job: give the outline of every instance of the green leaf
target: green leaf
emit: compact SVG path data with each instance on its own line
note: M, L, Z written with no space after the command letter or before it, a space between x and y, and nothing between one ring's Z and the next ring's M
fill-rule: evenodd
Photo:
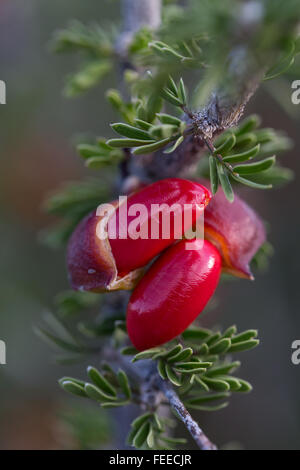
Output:
M157 414L158 413L153 413L153 424L155 428L159 431L163 431L164 427L162 421L163 420L160 420Z
M116 397L113 396L109 394L109 395L105 393L99 388L92 384L88 383L86 383L84 389L86 393L87 396L93 400L97 401L101 401L100 402L104 400L108 401L111 400L116 400Z
M157 353L161 352L164 350L161 348L153 348L141 352L137 354L136 355L132 360L132 362L135 362L139 360L149 359L150 358Z
M133 151L133 154L136 155L141 155L154 152L154 151L158 150L166 145L174 139L171 137L170 137L154 143L152 144L146 145L139 147Z
M225 402L218 405L212 406L191 405L188 407L190 408L201 411L217 411L223 409L228 406L229 403L227 402Z
M128 376L127 375L124 371L120 369L117 375L120 386L126 398L130 399L132 395L131 388L129 382Z
M138 354L138 350L136 348L129 346L127 347L125 347L120 350L121 354L124 355L134 355Z
M76 382L67 380L67 381L60 382L61 387L66 391L74 395L82 397L86 397L87 396L83 387L77 383Z
M258 143L264 144L274 140L275 139L277 139L277 136L273 128L263 128L263 129L259 129L255 131L255 135Z
M57 295L55 299L55 303L58 307L58 315L54 314L51 312L46 312L43 316L44 321L55 333L59 338L69 343L75 343L76 345L76 340L71 332L61 319L60 314L64 315L66 312L69 313L69 311L66 307L69 291L63 292ZM72 291L73 296L73 303L72 307L76 309L79 304L82 310L84 302L86 307L88 306L88 301L85 296L86 292L80 292L80 294L84 296L76 296L77 292ZM62 303L63 305L64 308L62 308ZM72 300L70 303L72 304Z
M113 123L115 124L111 124L112 129L117 133L125 137L127 137L131 139L146 140L152 140L148 132L142 130L136 127L123 123Z
M132 427L137 430L147 421L154 415L150 412L147 412L137 417L131 424Z
M143 104L141 102L137 108L136 113L136 117L140 120L147 122L147 113L145 108Z
M244 152L226 156L222 159L226 162L231 163L229 164L243 162L249 160L253 158L259 153L260 149L260 144L257 144L257 145L250 149Z
M168 124L173 125L179 127L183 121L176 117L165 113L157 113L157 116L161 123L164 124Z
M229 202L233 202L234 198L234 194L228 177L227 170L224 169L223 165L219 162L217 162L217 168L220 181L223 191L226 197Z
M236 138L235 134L231 133L225 141L225 142L218 147L216 149L214 153L217 154L224 154L232 149L236 143Z
M224 354L229 348L231 344L231 340L228 338L224 338L222 339L213 345L209 348L209 353L212 354Z
M241 387L240 388L238 391L243 393L247 393L251 391L252 391L252 385L248 382L244 380L240 379L236 379L239 381Z
M165 43L161 41L153 41L148 44L149 49L150 48L156 54L161 57L165 60L169 59L168 58L172 60L177 59L181 59L182 56L181 56L173 49Z
M237 137L236 142L236 146L240 148L248 147L256 145L258 143L257 140L256 135L253 133L246 133L248 134L243 134Z
M166 372L167 376L171 383L172 383L177 386L179 386L182 384L181 380L174 371L172 367L168 364L166 364Z
M170 358L169 357L168 362L172 363L185 361L190 358L193 353L193 352L192 348L186 348L174 355Z
M219 332L215 332L217 333L212 333L206 340L206 344L209 346L211 346L216 343L220 338L221 340L221 333Z
M146 108L147 116L147 121L151 123L152 123L155 118L157 113L161 110L163 104L163 100L162 99L157 93L153 93L149 98L147 102Z
M236 130L235 134L237 137L241 135L252 131L256 129L260 125L261 121L260 117L257 115L251 115L242 121L239 125L237 131Z
M177 97L179 96L179 94L177 86L173 78L169 75L168 80L168 81L167 85L171 92Z
M209 348L207 344L205 343L203 344L202 344L198 351L199 355L207 355L209 352Z
M133 441L138 431L138 429L134 428L132 428L127 437L127 442L129 445L133 445Z
M169 138L173 136L174 136L174 140L177 137L173 134L177 131L177 127L173 125L165 124L163 125L153 126L151 130L151 137L155 139L160 139Z
M88 158L96 156L107 156L109 155L109 151L106 152L98 146L96 145L82 144L77 145L77 150L81 157L86 158Z
M234 171L240 175L244 175L256 173L267 170L272 167L275 163L276 162L276 158L277 157L273 156L260 161L259 162L242 165L236 166L234 167Z
M281 75L287 71L291 66L294 62L295 58L295 42L291 40L287 51L284 57L267 72L264 78L264 81L270 80L275 78Z
M241 363L238 361L237 361L219 366L214 367L210 369L206 372L206 376L211 377L215 377L219 375L224 375L229 373L239 367Z
M167 436L160 436L159 439L164 442L171 444L174 444L183 445L187 443L187 440L184 438L175 438Z
M85 384L85 382L81 380L66 376L64 377L63 377L58 381L61 386L63 382L72 382L78 385L83 388L84 388Z
M210 389L218 391L229 391L230 387L227 382L223 381L225 380L220 380L211 378L204 376L203 375L202 379L209 387Z
M210 402L213 401L221 400L230 396L230 393L226 392L222 393L218 393L201 396L187 400L185 403L186 406L197 405Z
M134 447L139 448L141 448L145 442L149 433L150 426L149 422L144 422L141 427L140 427L133 440L133 443Z
M153 448L154 446L155 441L154 439L154 435L153 426L150 424L149 430L147 438L147 444L149 448Z
M115 402L105 402L101 404L101 407L104 408L115 408L128 405L130 403L127 401L117 401Z
M224 333L222 335L223 339L224 338L228 337L229 338L233 336L237 331L237 327L234 325L226 329Z
M100 61L94 62L89 63L84 67L80 69L77 73L68 77L66 83L65 87L64 92L67 97L74 97L82 93L87 91L98 84L103 77L110 72L112 68L112 64L111 60L104 60Z
M269 184L263 184L257 183L253 181L246 179L242 177L231 174L232 178L236 181L247 186L251 187L255 189L271 189L273 185Z
M233 377L229 376L218 376L218 379L226 381L230 387L230 390L233 391L239 391L241 387L239 380Z
M213 195L217 192L219 184L219 178L218 174L216 158L214 156L210 155L209 158L210 178L211 188Z
M294 179L294 174L292 170L278 166L274 166L268 170L251 176L252 183L265 184L269 185L270 184L277 187L280 187L288 183Z
M159 359L158 364L157 366L160 377L164 380L167 379L167 376L165 364L163 360L161 359Z
M231 339L231 343L233 344L249 340L254 338L257 337L258 331L256 330L248 330L235 336Z
M179 94L179 95L181 99L183 106L185 106L187 102L187 95L184 83L182 78L180 78L179 85L179 90L178 88Z
M161 89L161 96L167 101L175 106L180 107L182 106L182 104L181 100L174 95L171 91L167 89L163 89L162 91Z
M109 102L113 108L119 112L121 111L124 105L123 99L122 99L121 95L118 90L113 89L109 89L106 93L106 97Z
M209 390L209 389L208 385L204 382L203 381L200 376L196 375L195 376L195 382L197 382L197 384L201 386L201 388L208 392Z
M57 346L62 349L73 352L77 353L81 353L84 352L84 348L76 344L71 343L63 340L45 329L44 328L35 326L34 329L35 333L44 340L45 340L53 346L53 344Z
M109 188L103 181L103 185L99 185L99 180L95 178L94 179L90 179L79 182L73 182L65 184L62 188L51 197L47 201L45 208L49 213L61 216L65 216L68 218L76 219L76 225L81 220L84 215L97 208L100 203L105 201L109 194Z
M165 154L169 154L175 151L184 140L184 136L180 136L173 145L164 151Z
M228 351L229 353L238 352L249 350L254 348L259 345L259 340L257 340L251 339L253 340L249 340L241 342L234 344L232 344Z
M207 339L210 335L211 334L210 330L202 328L192 327L183 332L182 335L185 340L190 340L194 339L201 340Z
M110 165L116 162L111 158L109 157L104 158L102 157L91 157L86 160L85 165L87 168L94 169L98 169L103 167L104 166Z
M100 390L104 393L113 397L117 397L117 393L115 389L97 369L93 367L89 366L87 369L87 373L89 377Z
M123 138L125 139L111 139L107 141L107 144L114 148L127 148L143 146L144 145L149 144L149 142L156 142L153 140L147 140L133 139L129 139Z
M163 355L164 358L168 360L175 356L183 350L183 348L181 344L178 344L172 348L165 353Z
M148 45L152 38L153 32L151 31L145 26L138 30L134 35L133 39L130 44L129 47L129 52L132 54L138 54L142 51L148 48Z
M174 371L175 371L182 374L200 374L206 371L206 368L196 367L189 369L187 368L174 366Z
M206 369L212 366L212 363L210 362L203 362L199 360L191 362L180 362L176 363L176 368L181 368L181 369L194 371L194 369L196 369L200 367Z
M110 32L103 29L98 25L85 25L78 21L72 21L68 27L55 33L53 41L54 51L60 53L65 52L82 51L87 53L90 55L100 57L108 57L114 55L113 41Z
M138 118L134 120L135 124L136 124L142 129L146 131L149 131L151 128L152 126L153 125L141 119L138 119Z

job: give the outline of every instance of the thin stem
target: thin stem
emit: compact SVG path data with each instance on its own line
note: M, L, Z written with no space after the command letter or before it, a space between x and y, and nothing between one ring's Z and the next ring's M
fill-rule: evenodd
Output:
M210 442L210 441L193 419L182 403L169 382L162 380L156 371L156 366L150 365L148 371L143 370L144 374L137 368L128 363L119 355L118 359L123 362L123 368L131 374L136 379L140 386L141 394L141 404L147 409L157 409L162 403L163 395L168 401L170 406L178 415L201 450L217 450L216 446ZM161 17L161 0L122 0L122 5L124 29L119 39L118 44L119 53L126 58L127 47L134 33L145 25L155 30L160 25ZM183 110L192 120L195 116L184 105ZM192 133L193 128L189 127L182 133L186 136ZM109 359L112 360L112 354Z
M217 450L217 447L209 439L204 433L197 423L192 417L183 404L169 382L160 379L160 387L168 401L171 407L176 413L187 429L195 441L198 446L201 450Z
M235 173L233 168L229 163L224 161L222 156L220 154L216 153L216 149L211 139L207 138L205 138L204 141L206 145L212 156L213 156L218 159L218 160L233 176L237 176L237 173Z

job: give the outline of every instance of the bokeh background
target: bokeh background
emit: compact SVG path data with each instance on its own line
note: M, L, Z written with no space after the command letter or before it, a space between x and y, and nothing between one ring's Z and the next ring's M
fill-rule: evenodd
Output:
M83 375L83 366L58 366L52 359L52 350L33 333L33 326L40 321L42 313L53 308L53 297L59 292L68 288L63 250L52 251L41 242L41 232L54 220L41 209L45 198L65 181L78 180L89 174L74 151L74 135L87 132L97 135L107 135L108 125L115 117L104 97L104 89L114 86L112 77L103 82L102 86L75 100L67 100L62 95L63 77L76 67L77 57L54 56L49 50L49 41L54 31L65 26L70 19L75 18L88 22L94 20L119 22L119 2L108 0L51 0L0 0L0 78L7 83L7 104L0 106L1 123L0 130L1 185L0 214L1 239L0 288L0 338L7 343L7 365L0 367L0 449L40 449L83 448L92 443L94 447L122 448L128 424L126 413L109 418L101 410L65 395L57 385L57 379L64 375ZM300 449L300 366L291 364L291 345L293 340L300 339L299 238L299 204L300 192L297 175L300 164L298 153L300 142L299 126L300 106L290 105L290 83L279 79L257 93L247 111L262 114L264 125L286 130L295 142L294 149L283 156L284 164L296 171L296 180L285 188L267 192L243 190L243 195L270 224L270 240L275 250L268 272L258 274L254 283L243 281L223 284L219 290L217 311L204 319L205 327L220 321L224 328L236 323L239 329L258 328L261 346L250 353L240 354L244 364L239 374L254 385L254 391L248 396L235 395L227 409L209 414L198 414L197 419L212 440L222 446L249 449ZM278 104L282 97L284 108Z

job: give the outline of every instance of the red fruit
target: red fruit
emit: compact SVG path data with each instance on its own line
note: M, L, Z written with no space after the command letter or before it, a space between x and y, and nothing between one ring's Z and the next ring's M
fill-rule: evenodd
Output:
M197 240L183 240L169 248L165 253L161 255L141 280L133 292L127 308L127 328L131 341L138 350L144 350L167 342L179 335L191 324L202 311L213 294L218 283L221 270L221 257L217 249L209 241Z
M108 236L112 250L119 273L125 273L145 265L158 254L173 243L175 239L182 238L185 230L191 227L195 222L199 216L196 212L195 208L196 204L204 209L207 205L211 197L210 192L202 185L188 180L172 178L173 179L165 179L154 183L146 187L140 191L130 196L127 201L127 211L122 212L122 205L117 208L116 213L116 230L115 230L113 217L108 222ZM191 217L191 222L189 226L184 227L183 218L181 223L182 227L175 227L173 213L170 219L170 235L164 239L162 237L162 220L168 220L168 212L173 204L176 204L183 215L184 205L191 204L194 209L190 209ZM144 216L141 212L141 222L137 230L142 233L148 234L148 239L139 238L134 240L130 235L130 224L140 213L128 215L131 207L135 204L142 204L147 211ZM151 238L151 222L158 219L160 223L157 239ZM158 207L153 206L154 204L159 205L165 204L161 215ZM120 238L120 227L124 228L126 226L123 236L124 239ZM176 229L180 229L176 236ZM187 214L187 208L185 214Z
M166 221L168 212L172 205L176 204L183 214L184 204L192 205L190 226L194 223L199 214L195 209L196 204L203 209L208 203L211 196L209 191L201 184L181 179L165 179L148 186L130 196L127 201L127 210L116 202L112 203L112 210L106 223L108 238L102 239L97 235L97 229L102 221L107 220L107 215L99 216L100 211L95 211L86 217L77 227L72 235L68 246L67 261L70 280L73 289L98 292L122 289L133 289L142 274L141 268L168 246L174 243L174 240L182 237L187 226L182 223L182 230L176 232L172 216L171 219L169 236L163 240L161 231L162 225L158 207L151 213L151 204L160 205L165 204L162 211ZM142 204L146 214L138 225L138 231L142 231L148 227L148 239L136 239L130 238L132 223L140 214L127 215L134 204ZM152 220L159 220L157 238L151 238L151 225ZM126 239L120 238L120 227L126 226L125 235ZM115 239L113 239L114 231L114 219L116 222Z
M132 289L141 275L141 270L136 270L125 276L120 277L118 273L108 240L99 238L96 233L98 223L102 220L102 216L97 216L95 211L82 220L77 227L72 235L68 245L67 256L67 263L69 276L71 285L74 290L97 292L125 289Z
M253 279L249 264L255 254L266 239L266 235L263 222L254 210L235 194L235 200L231 203L227 200L221 188L211 200L205 212L204 223L204 228L205 238L212 242L219 250L222 256L223 264L223 270L238 277Z

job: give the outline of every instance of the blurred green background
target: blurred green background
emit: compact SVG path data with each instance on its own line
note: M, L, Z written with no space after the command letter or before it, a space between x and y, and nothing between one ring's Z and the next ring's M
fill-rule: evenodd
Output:
M96 407L84 405L78 400L66 397L56 383L62 375L84 374L82 366L60 366L53 363L51 350L33 334L33 325L39 321L43 312L52 309L54 295L68 287L63 251L51 251L39 241L39 233L54 220L42 211L43 200L66 180L77 180L87 173L71 145L74 135L87 132L97 135L108 135L108 124L115 116L103 97L106 88L116 86L117 77L104 80L102 86L77 99L67 100L62 95L63 77L76 68L77 57L53 56L49 50L49 41L54 31L65 26L70 19L77 18L84 22L110 20L119 23L119 2L110 0L51 0L0 0L0 78L7 83L7 104L0 106L1 179L0 222L1 227L0 302L0 338L7 343L7 365L0 367L0 449L46 449L86 447L87 432L83 431L90 421L89 442L96 447L122 448L128 425L129 410L115 416L103 434L107 416ZM240 375L254 384L254 391L248 396L233 396L229 408L210 414L200 413L197 417L201 426L215 443L250 449L300 449L300 368L291 363L291 342L300 338L300 290L298 286L300 261L299 240L299 185L297 180L286 187L272 192L262 192L243 189L243 195L271 225L270 240L276 250L267 273L257 275L255 283L241 281L223 284L219 290L217 309L203 319L205 327L219 323L225 328L235 322L239 329L258 328L262 346L249 353L241 354L243 365ZM272 93L283 97L287 109L282 109L267 88L258 92L247 111L262 114L264 126L285 130L295 141L294 149L282 157L283 163L298 172L299 165L298 150L300 144L299 125L300 106L289 106L290 82L278 80L272 83ZM292 121L291 114L299 115Z

